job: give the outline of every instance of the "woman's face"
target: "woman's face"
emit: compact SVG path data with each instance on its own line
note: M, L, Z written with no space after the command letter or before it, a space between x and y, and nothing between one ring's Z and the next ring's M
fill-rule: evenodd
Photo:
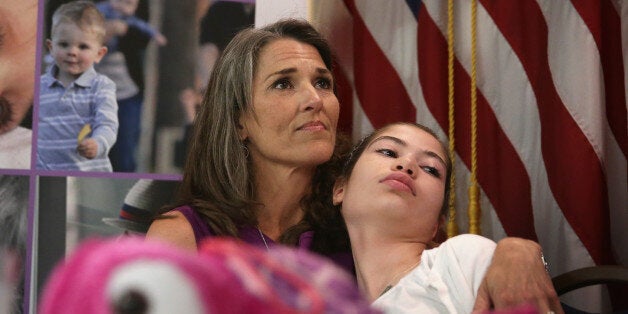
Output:
M438 227L439 215L444 199L446 176L446 155L439 141L430 134L414 126L408 125L392 125L373 138L357 161L349 178L337 184L334 188L333 200L336 205L342 203L342 213L348 227L354 225L377 226L415 238L418 230L422 239L428 241L432 239Z
M10 1L0 1L0 134L7 132L19 125L32 104L35 79L35 54L36 44L37 0L12 0Z
M266 45L261 51L256 72L253 79L252 104L253 112L249 111L243 113L240 119L240 138L247 143L253 162L258 165L266 163L286 165L292 167L304 167L316 166L330 159L334 147L336 130L339 113L339 103L333 91L333 78L331 72L327 69L318 52L314 47L291 39L278 39Z

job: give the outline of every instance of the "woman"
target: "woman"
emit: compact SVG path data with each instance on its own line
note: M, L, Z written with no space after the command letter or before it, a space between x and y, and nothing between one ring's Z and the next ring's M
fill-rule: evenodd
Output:
M326 255L350 270L353 266L348 246L335 239L334 214L325 208L322 200L311 196L312 190L328 192L333 183L328 172L335 160L334 151L341 153L344 141L336 141L336 128L339 112L339 103L335 95L331 53L328 44L316 30L305 21L284 20L259 29L247 29L240 32L228 45L215 66L197 117L185 166L178 206L153 221L146 238L165 240L194 251L202 238L212 236L231 236L267 248L279 243L305 248ZM540 260L530 258L531 252L540 253L538 245L530 241L513 239L502 245L503 253L496 252L497 263L491 265L485 291L491 298L509 283L522 281L520 276L533 277L532 284L520 286L521 291L546 299L556 298L543 270L527 266L540 264ZM510 273L513 262L518 270L512 279ZM549 285L551 289L539 289L536 284Z
M227 47L215 67L196 121L181 188L181 204L189 205L206 220L211 234L246 238L248 234L267 246L277 241L288 244L296 244L301 233L309 228L303 220L304 212L302 198L309 193L311 183L318 166L329 160L334 149L339 111L339 104L333 89L332 62L330 50L323 38L307 23L294 21L284 21L259 30L249 29L239 33ZM156 220L149 230L148 237L163 236L185 247L196 248L197 243L187 218L188 209L180 207L164 216L172 218Z
M383 128L366 137L350 154L333 190L333 203L344 218L353 253L358 284L362 292L372 301L373 305L389 313L468 313L472 310L479 286L493 254L495 243L487 239L473 235L461 235L450 239L437 248L430 249L431 243L445 217L451 165L446 149L431 130L417 124L397 123Z

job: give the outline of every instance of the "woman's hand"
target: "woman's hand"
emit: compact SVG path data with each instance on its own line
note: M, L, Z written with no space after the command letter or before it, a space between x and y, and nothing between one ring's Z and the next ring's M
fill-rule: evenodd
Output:
M549 275L541 258L541 247L535 242L519 238L505 238L497 243L492 261L480 286L474 307L474 311L485 311L491 309L511 309L515 307L529 304L537 307L539 313L548 313L552 311L556 313L563 313L558 297L554 289Z

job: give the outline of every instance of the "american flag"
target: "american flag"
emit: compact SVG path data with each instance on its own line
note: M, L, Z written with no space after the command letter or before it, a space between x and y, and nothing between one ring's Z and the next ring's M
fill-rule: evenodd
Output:
M479 0L477 4L477 50L478 180L481 190L481 234L496 240L509 236L523 237L540 243L551 266L552 276L583 267L606 264L628 265L628 143L626 94L628 90L628 0ZM310 1L311 19L332 42L339 61L336 73L341 103L341 126L358 137L389 122L400 121L415 121L433 128L444 140L448 135L447 0L320 0ZM468 232L467 189L470 173L471 0L457 0L453 2L455 60L454 64L457 219L461 233ZM588 311L601 311L609 306L609 294L605 288L598 287L568 294L561 301Z

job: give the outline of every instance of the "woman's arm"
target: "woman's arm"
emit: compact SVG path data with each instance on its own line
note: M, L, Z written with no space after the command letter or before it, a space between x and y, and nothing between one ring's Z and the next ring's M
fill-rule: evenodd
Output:
M535 242L519 238L505 238L498 242L491 263L479 288L474 310L503 309L509 309L526 304L536 305L540 313L547 313L551 311L555 313L563 313L558 297L554 289L550 278L541 259L541 247Z
M182 248L197 251L197 246L193 230L191 225L182 213L177 211L173 211L164 214L161 218L154 220L150 226L146 236L146 240L157 240L170 243Z

